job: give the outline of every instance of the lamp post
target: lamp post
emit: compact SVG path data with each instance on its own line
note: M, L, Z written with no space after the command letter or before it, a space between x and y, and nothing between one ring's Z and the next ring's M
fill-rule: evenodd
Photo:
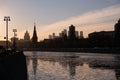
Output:
M10 16L4 16L4 21L6 21L6 50L8 50L8 21L10 21Z

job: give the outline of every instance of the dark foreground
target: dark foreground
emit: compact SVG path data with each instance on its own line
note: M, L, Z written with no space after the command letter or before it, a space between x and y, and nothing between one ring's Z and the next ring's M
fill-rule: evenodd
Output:
M22 52L10 52L6 51L8 52L4 52L0 54L0 80L27 80L27 71L26 62L26 58Z

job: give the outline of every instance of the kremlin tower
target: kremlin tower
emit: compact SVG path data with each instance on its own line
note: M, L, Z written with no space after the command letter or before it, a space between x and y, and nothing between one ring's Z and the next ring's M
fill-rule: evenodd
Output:
M34 24L34 28L32 40L33 43L37 43L38 39L36 29L36 24Z

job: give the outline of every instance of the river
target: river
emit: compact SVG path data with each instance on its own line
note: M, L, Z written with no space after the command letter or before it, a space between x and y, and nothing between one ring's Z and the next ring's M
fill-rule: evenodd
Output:
M27 57L27 62L28 74L29 80L120 80L120 55L110 54L102 54L90 53L86 53L68 52L41 52L33 51L35 52L26 51L28 52L24 52Z

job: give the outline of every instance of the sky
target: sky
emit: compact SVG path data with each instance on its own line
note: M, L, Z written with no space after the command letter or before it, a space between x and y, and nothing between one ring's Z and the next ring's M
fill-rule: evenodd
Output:
M44 39L49 37L47 36L53 33L56 33L56 35L60 35L59 34L62 30L67 29L68 31L69 26L72 24L76 26L76 30L79 31L83 31L85 37L87 37L88 34L92 32L99 31L105 31L114 30L114 26L117 22L120 17L120 0L0 0L0 40L4 40L4 36L6 36L6 25L4 20L3 22L4 16L9 16L11 17L11 21L9 21L9 41L13 34L13 29L17 29L17 37L20 39L22 39L27 29L30 34L31 38L32 38L33 33L34 23L36 23L37 33L39 41Z

